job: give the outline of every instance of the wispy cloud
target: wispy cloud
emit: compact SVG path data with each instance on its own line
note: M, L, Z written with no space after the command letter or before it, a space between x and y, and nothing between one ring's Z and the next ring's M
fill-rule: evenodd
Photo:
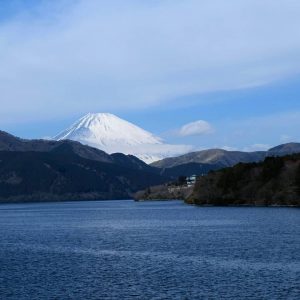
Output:
M141 109L175 99L181 99L185 95L221 90L229 90L260 85L300 72L300 2L293 0L244 0L214 0L210 1L188 0L129 1L113 0L101 1L91 0L57 1L42 1L35 14L23 13L0 24L0 78L1 104L0 118L32 117L43 118L77 112L100 111L115 109Z
M214 132L214 130L211 124L206 121L202 120L200 120L186 124L179 129L178 131L178 135L184 137L189 136L193 136L209 134Z

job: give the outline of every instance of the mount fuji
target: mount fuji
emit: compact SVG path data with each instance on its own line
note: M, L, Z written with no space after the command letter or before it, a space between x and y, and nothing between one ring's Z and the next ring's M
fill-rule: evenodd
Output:
M160 138L145 130L129 122L109 113L89 113L77 121L67 129L57 135L53 139L58 141L67 139L77 141L81 143L104 151L110 154L119 152L125 154L130 154L135 156L147 163L151 163L158 160L168 157L175 156L185 153L191 150L191 146L181 145L175 145L165 144Z

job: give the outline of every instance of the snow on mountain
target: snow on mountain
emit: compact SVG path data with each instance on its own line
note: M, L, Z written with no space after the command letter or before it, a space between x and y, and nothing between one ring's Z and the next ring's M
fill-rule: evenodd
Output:
M166 144L159 138L137 126L114 115L109 113L89 113L76 122L70 127L53 138L56 140L62 140L67 139L77 141L82 143L102 150L110 154L118 152L126 154L133 154L147 163L150 163L166 157L175 156L185 153L191 150L191 146L181 145L172 145Z

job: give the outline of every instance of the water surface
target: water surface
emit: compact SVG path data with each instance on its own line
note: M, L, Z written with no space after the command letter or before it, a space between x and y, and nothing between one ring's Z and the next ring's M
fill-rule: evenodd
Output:
M300 299L300 210L289 208L203 208L186 205L179 201L157 202L108 201L104 202L79 202L0 205L0 299L7 299L257 299Z

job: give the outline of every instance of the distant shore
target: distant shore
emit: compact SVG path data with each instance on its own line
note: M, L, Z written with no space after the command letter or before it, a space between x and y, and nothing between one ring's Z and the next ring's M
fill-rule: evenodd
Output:
M134 199L134 201L139 202L157 202L162 201L160 202L175 201L181 201L189 205L191 205L199 207L246 207L250 208L252 207L256 207L268 208L266 207L275 208L300 208L300 205L278 205L274 204L270 205L266 205L244 204L230 204L226 205L208 204L198 204L188 203L183 199Z

